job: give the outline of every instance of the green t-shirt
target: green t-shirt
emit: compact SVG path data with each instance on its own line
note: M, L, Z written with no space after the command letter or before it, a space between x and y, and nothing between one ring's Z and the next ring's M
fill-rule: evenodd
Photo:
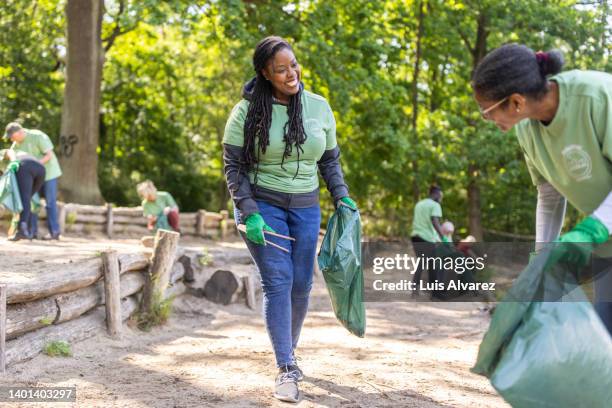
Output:
M336 147L336 123L331 109L327 101L323 97L303 90L301 99L302 105L302 114L306 140L302 147L304 151L300 153L299 166L299 171L294 180L298 166L297 152L294 147L290 156L285 159L284 168L281 168L282 157L285 149L284 134L284 127L288 120L287 106L273 103L271 124L269 132L269 144L265 154L260 154L257 185L275 191L287 193L305 193L313 191L319 187L319 181L317 173L317 162L322 156L325 151ZM226 124L223 143L240 147L244 146L244 124L248 109L249 101L243 99L234 107ZM250 169L249 174L250 183L254 183L255 169Z
M574 70L561 73L550 79L556 81L559 87L559 106L554 118L547 127L537 120L523 120L517 127L518 140L524 152L531 178L536 185L547 181L577 209L586 214L591 214L612 190L612 75L603 72Z
M50 150L52 151L52 155L49 161L44 165L46 172L45 181L51 180L60 177L62 173L58 160L53 150L53 145L49 137L42 131L34 129L24 129L26 136L21 143L13 143L11 149L28 153L40 160L44 156L46 152Z
M431 217L442 217L442 209L440 204L431 198L426 198L415 204L411 236L415 236L417 235L426 241L431 242L440 242L441 240L432 223Z
M143 212L144 216L152 215L157 217L166 207L177 207L177 204L169 192L158 191L157 194L156 200L153 202L146 200L146 199L142 201Z

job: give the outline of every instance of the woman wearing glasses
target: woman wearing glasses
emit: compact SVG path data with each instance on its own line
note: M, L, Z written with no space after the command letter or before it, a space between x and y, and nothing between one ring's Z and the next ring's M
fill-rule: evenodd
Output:
M475 97L484 119L492 121L504 132L516 126L519 143L524 153L529 173L538 190L536 214L536 250L541 249L546 242L555 241L566 243L555 248L559 260L586 265L595 246L608 242L612 224L612 75L603 72L574 70L562 72L563 59L559 51L535 52L524 45L510 44L494 50L485 57L474 72L472 85ZM612 334L612 271L595 279L595 308L608 330ZM575 228L560 237L567 200L586 217ZM605 252L609 244L597 251Z

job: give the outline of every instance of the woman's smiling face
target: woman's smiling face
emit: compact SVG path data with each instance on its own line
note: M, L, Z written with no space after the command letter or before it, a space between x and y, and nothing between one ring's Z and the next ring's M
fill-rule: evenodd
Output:
M300 89L300 78L301 76L300 67L293 52L288 48L282 48L271 58L263 72L264 77L271 82L274 90L274 96L283 101L287 101L292 96L298 93Z

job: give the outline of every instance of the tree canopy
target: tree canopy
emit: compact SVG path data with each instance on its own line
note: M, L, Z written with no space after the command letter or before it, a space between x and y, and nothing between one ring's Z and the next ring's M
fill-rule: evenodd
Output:
M253 76L251 57L256 41L267 35L280 35L292 43L301 66L306 88L327 98L336 116L343 169L353 197L364 214L366 233L401 237L408 235L414 203L425 195L430 184L438 183L444 191L444 217L454 222L460 235L484 228L527 234L533 233L535 193L514 134L504 134L481 119L471 95L470 79L473 68L487 52L507 42L521 42L536 50L561 49L566 59L566 69L593 69L612 72L608 1L582 2L559 0L392 0L382 1L354 0L273 1L259 0L196 1L106 0L102 31L105 58L102 82L98 176L104 200L122 205L138 205L135 185L148 177L161 189L171 191L183 210L226 208L231 205L223 177L221 144L226 118L240 98L242 84ZM0 114L4 124L19 117L27 127L41 128L57 141L59 137L65 65L65 1L44 0L7 0L0 5ZM327 214L333 208L329 195L322 193L322 205Z

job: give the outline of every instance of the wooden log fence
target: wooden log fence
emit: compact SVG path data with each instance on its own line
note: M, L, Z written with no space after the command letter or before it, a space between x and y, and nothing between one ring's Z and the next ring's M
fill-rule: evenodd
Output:
M158 230L156 234L152 259L150 269L145 275L145 284L143 294L143 312L150 313L155 304L156 298L159 302L164 299L166 289L170 282L170 277L176 254L180 234L170 231Z
M125 253L106 251L91 259L65 264L36 279L0 285L0 375L4 372L3 368L31 358L41 352L47 343L57 340L75 342L96 335L120 336L123 322L138 310L146 313L146 305L152 303L148 293L160 293L163 299L187 293L221 303L242 302L250 308L256 308L256 294L261 292L256 271L246 251L224 248L210 252L178 247L178 233L159 230L153 250L144 248L140 251ZM220 277L236 279L225 287Z
M4 375L6 371L6 325L7 321L6 306L6 298L7 296L6 285L2 284L0 286L0 374Z
M140 235L153 234L147 228L147 220L143 217L142 207L115 207L109 203L103 206L84 205L58 202L58 209L59 224L61 232L65 234L105 235L110 238L123 235ZM231 231L236 231L230 219L228 211L214 212L202 210L195 212L180 213L180 226L182 235L209 238L226 238ZM11 220L12 214L6 211L0 210L0 219ZM46 218L46 210L42 208L39 216L41 220Z
M121 297L119 263L116 251L105 251L102 255L104 274L105 304L107 330L109 335L113 337L120 337L122 324L121 305Z

